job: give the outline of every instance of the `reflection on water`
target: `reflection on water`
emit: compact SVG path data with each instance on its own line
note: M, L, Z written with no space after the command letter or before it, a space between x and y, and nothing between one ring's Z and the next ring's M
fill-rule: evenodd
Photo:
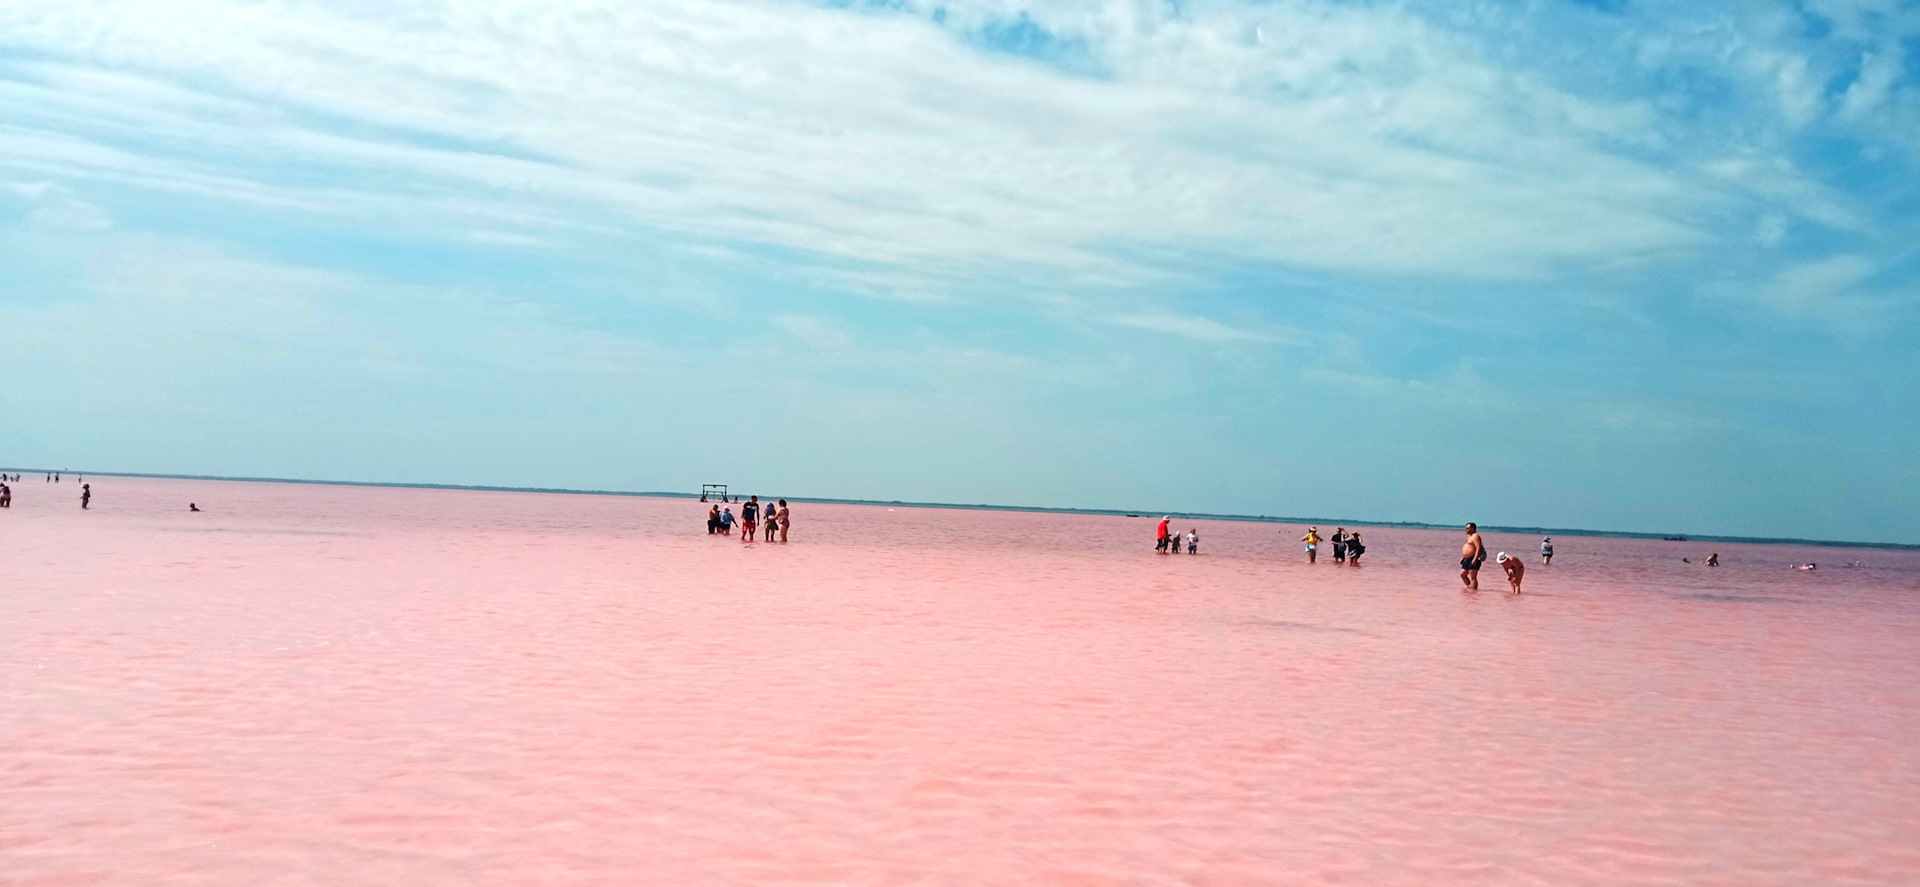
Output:
M1718 544L1722 569L1680 563L1706 554L1702 544L1559 537L1555 564L1528 569L1529 596L1512 599L1494 570L1478 597L1458 591L1455 533L1373 529L1362 567L1302 563L1295 527L1199 522L1202 556L1153 554L1151 519L797 504L791 545L706 536L701 505L688 500L94 478L94 508L82 514L62 487L23 483L0 523L6 578L0 589L0 882L146 884L1019 884L1494 883L1920 884L1920 557L1908 552L1847 552L1863 569L1792 573L1789 562L1844 558L1815 549ZM1538 539L1490 535L1493 547L1531 552Z

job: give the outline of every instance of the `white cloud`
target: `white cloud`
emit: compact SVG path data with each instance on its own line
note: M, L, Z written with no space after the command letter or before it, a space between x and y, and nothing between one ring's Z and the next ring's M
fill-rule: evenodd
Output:
M1824 330L1862 337L1881 331L1889 313L1906 300L1875 288L1871 280L1886 267L1883 261L1857 254L1841 254L1788 265L1758 282L1721 281L1703 287L1707 294L1723 300L1757 305L1781 317L1816 325Z
M1903 73L1904 55L1898 43L1891 43L1876 50L1865 53L1861 60L1859 75L1844 93L1842 112L1845 117L1856 120L1866 117L1884 105Z
M1268 334L1230 326L1201 316L1165 313L1148 313L1123 315L1107 318L1107 322L1115 325L1210 343L1222 343L1240 341L1267 342L1275 341L1274 337Z
M69 189L50 182L15 182L6 186L27 208L25 219L29 225L40 228L77 232L105 230L114 226L111 217L102 209L81 199Z
M28 79L1 84L0 148L15 166L426 224L437 214L540 227L640 225L705 238L773 245L858 271L881 268L903 288L994 274L1100 285L1167 279L1178 265L1234 259L1349 271L1505 278L1536 276L1567 263L1658 255L1710 239L1690 220L1725 197L1612 149L1646 125L1642 108L1585 101L1484 61L1471 46L1400 12L1307 2L1170 11L1110 1L1030 10L1035 22L1081 40L1105 76L1085 77L973 48L954 31L1014 14L1012 5L949 4L946 27L920 17L735 0L642 4L461 0L390 14L311 3L265 5L209 0L75 0L61 4L0 0L0 43L60 61L20 62Z
M815 317L796 315L783 315L775 319L776 324L788 334L810 348L828 354L845 352L854 345L855 339L829 321Z

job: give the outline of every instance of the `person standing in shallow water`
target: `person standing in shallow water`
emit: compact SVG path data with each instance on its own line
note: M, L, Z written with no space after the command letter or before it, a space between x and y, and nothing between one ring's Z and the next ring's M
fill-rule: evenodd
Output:
M1317 526L1310 526L1309 530L1301 537L1305 545L1305 550L1310 564L1315 563L1317 556L1317 546L1321 539L1317 531Z
M1465 527L1466 539L1463 545L1460 562L1461 570L1460 578L1464 586L1474 591L1479 591L1477 575L1487 556L1484 544L1475 523L1467 523Z
M1543 565L1550 565L1554 552L1551 537L1544 537L1540 549Z
M790 512L787 500L779 499L776 514L779 524L780 536L779 540L782 544L787 542L788 530L790 526Z
M1344 563L1346 559L1348 550L1347 537L1343 528L1337 527L1335 532L1329 539L1332 545L1334 563Z
M1165 552L1170 544L1170 515L1162 518L1157 527L1157 533L1156 552Z
M760 505L756 493L743 505L741 517L743 531L742 536L743 542L751 542L757 540L757 534Z
M90 484L83 484L82 487L81 505L83 510L88 509L91 497L90 488Z
M1365 546L1362 542L1360 533L1356 531L1347 536L1347 562L1349 566L1358 566L1361 557L1365 552Z

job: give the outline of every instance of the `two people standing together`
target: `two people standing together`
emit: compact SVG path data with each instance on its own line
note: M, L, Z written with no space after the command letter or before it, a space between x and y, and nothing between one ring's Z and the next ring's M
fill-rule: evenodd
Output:
M1479 590L1478 573L1487 558L1486 546L1474 523L1467 523L1464 528L1466 536L1461 553L1461 581L1467 590L1475 592ZM1496 561L1506 573L1512 594L1520 594L1525 568L1521 558L1500 551L1496 557ZM1551 537L1543 540L1542 551L1543 560L1549 564L1552 556Z

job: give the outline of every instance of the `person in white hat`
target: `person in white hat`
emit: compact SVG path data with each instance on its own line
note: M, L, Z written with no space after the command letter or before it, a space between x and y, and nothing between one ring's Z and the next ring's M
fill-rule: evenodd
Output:
M1511 594L1521 594L1521 585L1525 569L1523 562L1519 557L1509 555L1505 552L1499 552L1496 556L1496 562L1503 567L1509 580Z

